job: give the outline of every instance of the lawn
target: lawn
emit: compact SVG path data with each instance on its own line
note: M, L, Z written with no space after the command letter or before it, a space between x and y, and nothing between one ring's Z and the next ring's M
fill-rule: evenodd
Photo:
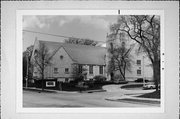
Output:
M128 89L137 88L142 88L143 86L143 84L128 84L130 85L125 85L120 88L124 89Z
M149 93L147 93L136 97L149 98L160 99L160 90L156 91L153 92Z
M122 81L118 83L115 83L111 81L96 82L85 81L85 83L86 89L85 87L83 88L82 86L81 90L104 90L102 88L104 85L117 84L115 85L128 83L127 81ZM80 89L81 88L76 85L78 84L70 83L63 83L62 86L62 90L65 91L79 91Z

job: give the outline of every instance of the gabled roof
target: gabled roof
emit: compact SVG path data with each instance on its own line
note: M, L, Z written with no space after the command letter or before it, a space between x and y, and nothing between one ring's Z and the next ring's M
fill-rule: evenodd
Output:
M106 49L102 47L90 46L84 45L70 44L57 42L43 41L39 41L40 44L43 43L48 47L50 53L52 53L52 55L55 55L58 50L59 50L62 46L75 63L82 64L87 64L91 65L89 64L96 65L105 65L105 59Z

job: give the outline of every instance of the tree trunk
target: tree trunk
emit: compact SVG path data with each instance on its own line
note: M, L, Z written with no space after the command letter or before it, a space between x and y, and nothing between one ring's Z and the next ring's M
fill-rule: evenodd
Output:
M124 73L123 76L125 82L126 78L125 80L126 72L126 62L124 62L124 70L123 68Z
M114 81L114 73L112 72L110 73L111 81Z
M121 75L124 81L125 79L125 71L123 67L122 66L122 70L120 66L119 65L119 70Z
M41 83L42 87L42 91L44 91L44 74L42 74L42 79Z
M125 71L123 75L122 73L123 80L125 81Z
M158 85L160 82L160 61L155 61L153 64L153 77L156 87L156 92L158 89Z

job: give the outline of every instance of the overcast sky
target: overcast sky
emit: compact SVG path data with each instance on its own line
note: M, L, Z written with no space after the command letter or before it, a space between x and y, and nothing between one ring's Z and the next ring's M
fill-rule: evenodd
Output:
M23 29L25 30L29 30L33 31L60 35L72 37L84 38L88 38L97 41L106 41L106 36L108 32L109 34L109 25L117 21L117 16L107 15L95 15L91 16L83 15L76 15L72 16L68 15L62 16L55 16L51 15L45 16L40 15L36 16L31 16L27 15L29 16L23 16ZM37 38L39 40L51 41L62 42L65 38L51 36L34 33L26 32L24 30L23 35L23 51L29 46L34 44L34 40Z

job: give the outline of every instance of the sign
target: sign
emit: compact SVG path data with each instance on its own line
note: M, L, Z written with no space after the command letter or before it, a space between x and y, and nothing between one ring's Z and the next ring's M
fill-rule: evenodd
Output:
M46 81L46 87L55 87L55 81Z

